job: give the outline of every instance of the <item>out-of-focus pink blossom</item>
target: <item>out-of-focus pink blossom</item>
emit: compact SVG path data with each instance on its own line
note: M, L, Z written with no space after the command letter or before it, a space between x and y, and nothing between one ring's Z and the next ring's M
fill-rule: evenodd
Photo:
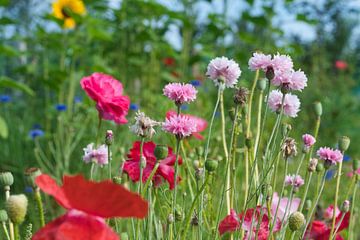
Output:
M106 145L102 145L97 148L98 149L94 148L94 143L89 143L86 148L82 149L84 150L84 153L83 160L85 163L94 162L100 165L108 164L108 150Z
M226 87L231 88L235 86L241 74L241 71L239 66L234 60L226 58L227 57L218 57L210 61L209 65L208 65L206 74L209 78L213 80L216 86L220 86L220 81L224 81Z
M328 147L321 147L317 152L317 154L319 157L321 159L331 164L331 165L335 165L337 163L342 162L343 158L343 155L339 150L335 149L335 150Z
M307 85L307 78L304 72L300 70L296 71L290 70L292 71L275 71L275 77L273 78L271 82L274 86L278 86L285 90L289 91L292 90L296 90L300 91L304 89Z
M346 62L342 60L337 60L335 63L335 67L339 70L345 70L349 67L348 66L347 62Z
M289 93L287 95L286 93L284 100L283 113L286 115L290 117L296 117L298 112L300 111L300 101L296 95L293 95ZM279 112L281 109L283 94L278 90L274 90L270 92L268 99L268 104L271 110L275 112Z
M172 116L168 118L166 118L164 125L163 123L163 128L165 131L175 135L176 137L181 138L187 137L191 135L197 131L195 121L187 116L181 115L175 115L177 116Z
M260 70L266 71L268 67L270 67L272 66L272 62L271 55L266 55L262 53L259 53L255 52L254 54L253 52L253 57L250 58L248 63L249 67L249 69L254 71L257 70L262 69Z
M174 101L177 105L180 105L184 103L188 103L194 101L196 98L197 91L194 86L190 84L174 83L170 83L165 86L163 90L164 95L168 97L169 99Z
M301 199L299 198L293 198L290 203L288 197L284 197L280 199L277 192L276 191L273 195L271 206L271 210L272 216L276 216L280 220L284 219L286 221L287 219L292 213L297 211L300 205ZM278 203L279 205L278 210L276 214L276 210ZM287 206L287 210L286 208Z
M329 207L325 209L324 214L323 213L324 218L328 220L333 218L334 208L334 207L335 206L331 205ZM336 215L335 214L336 219L338 217L340 213L340 209L337 207L336 208L335 213Z
M302 137L304 145L304 146L308 148L315 144L316 140L312 135L308 134L304 134Z
M297 188L303 185L304 183L304 181L300 175L287 175L285 178L285 185L288 186L292 186Z

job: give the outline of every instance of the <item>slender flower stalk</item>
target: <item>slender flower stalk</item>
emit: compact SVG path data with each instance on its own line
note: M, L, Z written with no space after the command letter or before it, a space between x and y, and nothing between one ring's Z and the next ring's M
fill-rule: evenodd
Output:
M2 223L3 230L5 234L7 240L11 240L9 233L7 229L6 224L7 223L3 222Z
M354 215L354 207L356 200L356 192L358 187L358 183L359 175L358 177L355 173L353 176L354 180L354 184L355 183L353 187L353 191L351 201L350 217L349 224L349 231L348 240L353 239L353 230L355 218Z
M42 201L40 190L41 189L37 188L35 190L34 197L37 205L39 218L40 218L40 226L43 227L45 226L45 222L43 206Z
M342 168L342 160L339 164L338 169L337 178L335 194L334 206L332 222L332 226L330 234L331 237L333 234L335 229L336 219L336 211L338 200L339 193L340 181L342 173L341 174Z
M145 140L145 138L143 137L141 138L140 149L140 159L139 163L140 175L140 179L139 177L140 181L139 182L138 193L141 194L142 190L142 181L143 175L144 163L146 163L146 162L143 158L143 148Z
M330 238L331 240L335 239L337 233L344 218L346 214L346 212L342 212L342 214L340 220L336 226L336 227L333 234L331 235L330 235L331 237ZM335 207L334 209L336 209Z
M176 203L177 191L177 187L178 169L178 162L180 151L180 147L181 139L179 138L177 138L176 151L176 158L174 168L175 172L174 177L174 181L175 185L173 191L173 198L172 205L173 215L175 218L176 214ZM174 227L174 236L176 239L176 225L174 224L173 223ZM175 224L175 221L174 222Z

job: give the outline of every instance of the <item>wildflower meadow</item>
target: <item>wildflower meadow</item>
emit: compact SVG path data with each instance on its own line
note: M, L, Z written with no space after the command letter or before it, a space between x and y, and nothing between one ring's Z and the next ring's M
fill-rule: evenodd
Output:
M271 0L108 0L0 0L0 150L0 240L59 240L176 239L315 240L359 240L360 134L360 1L342 0L335 1Z

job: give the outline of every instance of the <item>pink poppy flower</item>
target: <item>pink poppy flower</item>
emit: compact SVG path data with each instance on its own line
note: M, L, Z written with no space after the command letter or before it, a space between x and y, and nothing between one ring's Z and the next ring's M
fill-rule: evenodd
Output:
M312 135L308 134L304 134L302 137L303 141L305 147L309 148L313 145L315 144L316 140Z
M100 116L104 119L113 121L118 124L123 124L127 123L126 116L128 112L130 104L130 100L128 96L123 96L123 87L121 83L117 80L111 76L101 73L93 73L93 75L82 78L80 82L82 87L86 92L89 97L93 99L96 103L96 107L98 111Z
M300 110L300 101L296 95L293 95L289 93L285 95L283 110L284 115L286 115L293 118L297 116L297 114ZM279 112L281 108L283 95L279 90L274 90L270 92L268 99L268 104L271 110L275 112Z
M343 155L339 150L335 149L335 150L328 147L321 147L317 152L318 157L331 165L335 165L337 163L341 162L343 159Z
M221 235L227 232L233 232L240 229L240 223L244 218L244 221L241 226L241 227L245 232L244 240L248 240L250 236L250 231L252 238L256 236L258 221L261 215L261 211L263 212L263 216L260 223L260 227L258 231L258 235L257 236L259 240L266 240L269 236L270 229L269 228L270 220L267 214L267 209L263 207L263 208L259 206L255 209L250 209L246 210L245 215L243 214L236 215L236 212L233 210L231 210L230 215L227 216L220 222L218 230ZM275 227L274 226L273 232L278 232L281 228L281 222L277 219ZM253 217L254 214L254 219Z
M129 191L120 185L116 184L109 180L98 182L94 182L84 179L81 175L75 176L64 176L63 181L63 185L59 186L50 176L43 174L37 177L35 181L38 187L46 193L53 196L59 205L68 210L65 214L49 223L34 234L32 240L81 240L85 239L92 240L118 240L119 238L115 232L106 224L104 218L123 217L129 217L144 218L148 212L148 203L138 195Z
M348 66L347 62L341 60L337 60L335 63L335 67L339 70L345 70L349 67Z
M330 238L331 228L331 222L327 223L323 221L315 220L308 226L305 237L304 239L321 240L327 240ZM335 240L343 240L343 239L339 233L341 231L345 229L349 226L350 215L350 211L346 213L343 220L340 224L340 226L337 232L336 233ZM336 219L336 223L335 225L336 227L339 223L341 219L342 213L340 213Z
M206 74L209 78L213 80L216 86L220 85L219 81L221 78L224 82L226 87L231 88L233 88L237 83L238 79L241 75L241 71L239 66L234 60L226 58L227 57L218 57L212 60L211 60L209 64L208 65Z
M297 211L300 205L301 199L299 198L293 198L291 202L288 203L289 199L286 197L279 199L278 193L276 191L273 195L271 206L271 210L272 216L275 216L275 213L277 218L281 220L283 219L286 221L291 214ZM279 204L278 211L276 215L276 209L278 204ZM286 210L286 208L287 204L288 206Z
M175 171L173 167L175 163L176 157L172 150L172 148L168 147L168 156L164 159L160 161L160 164L155 174L153 180L156 187L161 184L163 179L169 183L170 189L173 189L175 185L174 178ZM139 165L140 161L140 142L134 142L133 147L130 151L127 156L128 158L123 165L123 171L127 173L131 180L135 182L139 181L140 177L140 169ZM143 170L143 174L142 181L146 182L150 175L157 161L154 152L156 145L155 143L150 141L151 142L145 142L143 146L143 156L146 160L146 165ZM182 164L182 159L180 156L177 163L180 165ZM180 181L180 176L177 180Z
M169 98L169 99L174 101L176 105L180 105L184 103L188 103L194 101L196 98L197 91L194 86L190 84L174 83L170 83L165 86L163 90L163 94Z
M331 205L327 208L326 208L323 215L326 220L332 219L333 217L334 206L332 205ZM336 213L336 218L338 217L340 213L340 209L337 207L336 206L335 215Z
M199 133L206 129L208 124L206 120L202 118L189 114L181 114L179 115L185 116L194 121L196 125L196 129L195 132L193 132L191 136L195 137L197 139L202 140L205 138ZM173 116L176 116L178 112L171 110L166 113L166 118L168 119Z

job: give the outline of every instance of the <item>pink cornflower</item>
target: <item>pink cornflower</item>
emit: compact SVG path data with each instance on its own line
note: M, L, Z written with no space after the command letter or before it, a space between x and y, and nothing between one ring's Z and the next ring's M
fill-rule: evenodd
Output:
M278 86L287 91L294 90L302 91L307 85L307 78L304 72L300 70L296 71L291 70L289 71L275 71L275 76L272 80L271 82L274 86Z
M277 55L274 55L272 61L272 66L275 73L291 71L293 68L293 62L290 56L286 55L280 55L278 52Z
M284 114L290 117L296 117L298 112L300 111L300 101L296 95L288 94L285 95L283 110ZM271 110L275 112L279 112L281 109L283 94L278 90L274 90L270 92L268 99L268 104Z
M218 57L210 61L209 65L208 65L206 74L209 78L213 80L216 86L219 86L221 81L223 81L224 82L226 87L231 88L235 86L241 74L241 71L239 66L234 60L226 58L227 57Z
M334 165L337 163L342 162L343 158L343 155L339 150L335 149L335 150L328 147L322 147L317 151L317 155L318 155L320 159L324 160L326 164Z
M304 184L304 181L300 175L287 175L285 178L285 185L288 186L292 186L296 188L298 188Z
M304 134L302 137L303 141L305 147L309 148L313 145L315 144L316 140L312 135L308 134Z
M272 64L271 55L266 55L262 53L259 53L255 52L254 54L253 52L253 57L250 58L248 63L249 67L249 69L253 71L261 69L261 70L266 71L267 71L267 68L272 66Z
M86 148L83 149L84 151L83 161L86 163L92 162L102 165L108 164L108 150L106 145L103 145L99 146L96 150L94 147L94 143L89 143Z
M197 91L194 86L190 84L174 83L170 83L165 86L163 90L163 94L176 103L176 105L180 105L184 103L188 103L194 101L196 98Z
M327 220L329 220L333 218L334 208L334 207L335 206L331 205L327 208L326 208L323 214L324 218ZM337 206L335 211L335 215L336 219L338 217L340 213L340 210Z
M191 135L197 131L196 125L195 121L187 116L183 115L178 115L180 116L172 116L168 118L166 118L164 125L163 123L163 128L165 131L175 135L179 138L182 138L187 137Z

